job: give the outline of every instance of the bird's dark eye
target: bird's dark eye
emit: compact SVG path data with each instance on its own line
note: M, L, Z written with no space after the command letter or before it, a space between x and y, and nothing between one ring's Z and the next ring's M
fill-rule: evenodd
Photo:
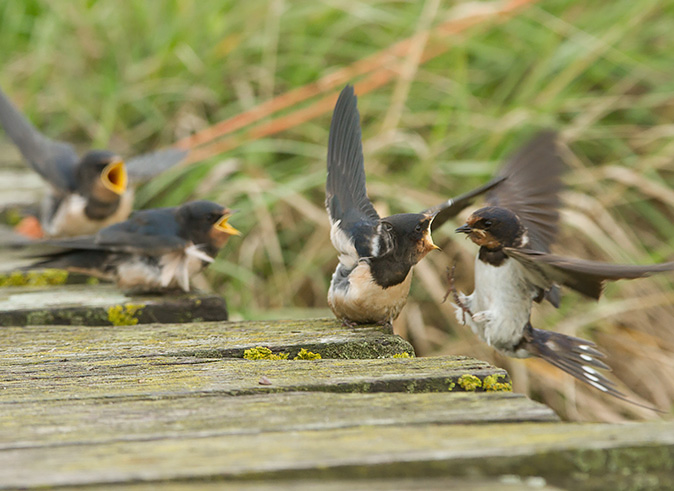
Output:
M490 220L484 220L483 223L484 228L488 228L492 226L493 222Z
M415 228L416 233L417 232L421 232L422 231L422 227L421 224L417 224Z
M384 222L383 227L384 225L384 230L388 232L391 232L393 229L392 225L388 223Z

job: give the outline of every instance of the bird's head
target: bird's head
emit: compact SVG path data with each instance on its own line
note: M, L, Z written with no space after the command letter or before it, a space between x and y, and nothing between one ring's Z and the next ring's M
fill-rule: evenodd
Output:
M224 246L230 236L235 235L241 235L241 232L228 223L228 222L234 211L213 202L200 200L187 203L181 206L178 212L178 220L183 231L182 235L190 240L195 244L204 244L215 253Z
M412 265L416 264L431 251L440 248L433 243L430 230L430 226L436 214L417 214L407 213L393 215L381 220L378 230L384 241L389 244L389 250L401 260L408 262Z
M117 200L127 189L128 185L128 176L125 163L118 155L108 151L94 150L85 154L80 163L78 170L78 177L80 192L86 196L92 196L102 202L109 202Z
M520 247L527 244L526 230L517 216L507 209L498 207L485 207L476 211L468 217L465 224L455 230L458 233L464 233L477 245L492 250L499 249L503 247Z

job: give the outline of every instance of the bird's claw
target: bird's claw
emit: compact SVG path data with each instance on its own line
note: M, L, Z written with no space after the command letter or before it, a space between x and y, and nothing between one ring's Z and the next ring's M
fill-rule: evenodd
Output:
M473 315L471 311L460 298L459 293L455 286L454 279L454 275L456 267L455 264L450 268L452 269L448 268L447 275L449 287L442 301L443 304L451 294L455 303L462 311L462 324L465 325L466 323L465 317L467 313L472 319Z

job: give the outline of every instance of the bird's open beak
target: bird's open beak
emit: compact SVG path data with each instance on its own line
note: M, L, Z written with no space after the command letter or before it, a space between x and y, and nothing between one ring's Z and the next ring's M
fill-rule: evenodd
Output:
M439 246L435 245L432 239L431 232L431 225L435 217L436 217L440 210L435 211L430 213L426 213L425 216L429 218L428 227L426 231L426 236L425 241L430 250L438 250L442 249Z
M472 232L472 228L469 225L465 224L455 229L455 233L463 233L468 234Z
M220 231L226 233L230 235L241 235L241 232L229 224L228 220L232 215L228 213L221 217L219 221L213 226Z
M126 170L124 160L118 159L109 163L103 170L101 177L104 186L111 191L121 196L126 190L128 185L128 176Z

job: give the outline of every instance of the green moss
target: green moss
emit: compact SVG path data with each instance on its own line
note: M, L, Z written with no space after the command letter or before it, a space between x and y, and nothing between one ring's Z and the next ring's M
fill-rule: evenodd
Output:
M322 357L319 353L315 353L307 350L303 347L294 358L294 360L315 360L322 359Z
M101 282L100 281L98 278L94 277L87 277L86 282L87 285L97 285Z
M512 392L512 382L507 381L506 377L502 374L493 374L495 375L490 375L484 378L482 385L483 389L487 392ZM499 378L503 378L505 382L498 382Z
M42 286L61 285L65 284L68 279L68 272L63 270L53 269L46 269L37 271L16 271L5 274L0 274L0 287L31 286Z
M143 304L125 304L123 305L117 305L109 307L107 311L108 319L112 324L114 326L123 326L136 325L139 321L136 315L140 313L141 309L146 306Z
M253 360L284 360L288 358L288 353L284 353L274 354L269 348L258 346L258 347L245 350L243 357L244 359Z
M482 381L477 377L473 375L469 374L465 374L458 378L458 384L466 391L475 391L482 386Z

